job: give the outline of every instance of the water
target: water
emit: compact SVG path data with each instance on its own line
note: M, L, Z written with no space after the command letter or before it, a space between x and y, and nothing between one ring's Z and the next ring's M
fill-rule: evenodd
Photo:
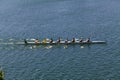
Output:
M98 0L100 1L92 0L37 0L0 0L0 64L2 67L5 74L5 80L119 80L120 78L119 73L120 75L120 48L119 50L120 42L120 38L119 34L120 26L120 10L119 0ZM85 38L89 37L93 40L103 40L107 41L107 44L85 45L62 45L44 46L46 45L40 46L31 46L8 44L2 44L10 42L21 41L26 38L28 39L35 38L43 39L44 37L56 39L59 37L72 39L72 37L80 38L81 37Z

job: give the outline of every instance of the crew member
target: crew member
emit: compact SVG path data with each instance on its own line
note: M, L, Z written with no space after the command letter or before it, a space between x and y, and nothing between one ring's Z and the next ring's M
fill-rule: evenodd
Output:
M86 42L90 42L90 38L89 37L86 41Z
M27 44L27 40L25 39L24 38L24 43Z
M68 43L68 37L65 41L65 43Z
M36 38L35 43L38 43L40 41L37 39Z
M57 41L57 43L60 43L61 39L60 41L60 36Z
M83 40L84 39L80 38L80 42L83 42Z
M52 37L50 40L50 43L54 42L53 41Z
M72 40L73 44L75 42L75 38L73 38Z
M42 43L46 43L47 41L45 37L42 41Z

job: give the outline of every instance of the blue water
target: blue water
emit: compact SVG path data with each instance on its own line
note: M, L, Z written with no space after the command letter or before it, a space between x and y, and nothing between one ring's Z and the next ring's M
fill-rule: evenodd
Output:
M120 43L120 9L119 0L0 0L0 64L2 67L5 74L4 75L5 80L119 80L120 78L120 47L119 49ZM91 36L91 40L103 40L107 41L107 44L85 45L69 45L65 47L67 45L53 45L50 49L47 45L35 46L31 46L8 44L2 44L12 42L21 41L24 39L38 38L41 39L46 38L44 37L51 38L52 37L55 41L59 37L72 39L72 37L80 38L81 37L86 38Z

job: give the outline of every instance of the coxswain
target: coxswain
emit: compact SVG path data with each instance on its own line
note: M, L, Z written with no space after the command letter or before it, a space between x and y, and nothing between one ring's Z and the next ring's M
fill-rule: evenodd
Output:
M87 38L86 42L90 42L90 38Z
M60 41L60 36L57 41L57 43L60 43L61 39Z
M24 38L24 43L27 44L27 40L25 39Z
M53 41L52 37L50 40L50 43L54 42Z
M73 38L72 40L73 44L75 42L75 38Z

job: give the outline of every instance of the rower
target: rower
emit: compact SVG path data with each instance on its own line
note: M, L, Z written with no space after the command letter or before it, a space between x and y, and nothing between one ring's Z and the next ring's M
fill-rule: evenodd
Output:
M40 41L37 39L36 38L35 43L38 43Z
M75 38L73 38L72 40L73 44L75 42Z
M42 41L43 44L44 42L44 45L47 41L45 37Z
M57 43L60 43L61 39L60 41L60 36L57 41Z
M27 44L27 40L25 39L24 38L24 43Z
M68 43L68 37L65 41L65 43Z
M90 42L90 38L89 37L86 41L86 42Z
M52 37L50 40L50 43L54 42L53 41Z
M83 40L84 39L80 38L79 42L83 42Z

